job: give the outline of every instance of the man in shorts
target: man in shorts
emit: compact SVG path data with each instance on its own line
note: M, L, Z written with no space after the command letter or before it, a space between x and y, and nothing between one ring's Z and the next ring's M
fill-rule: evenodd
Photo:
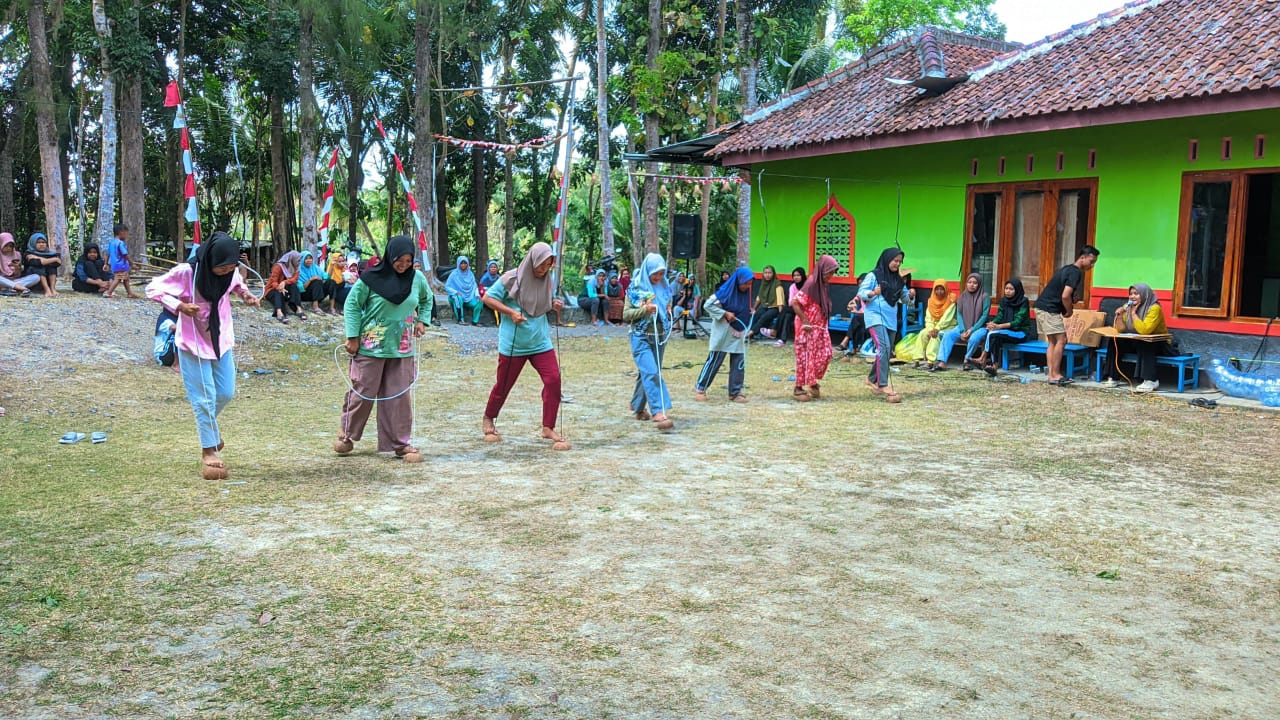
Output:
M1063 358L1066 341L1065 319L1071 317L1077 293L1083 286L1085 272L1094 267L1100 252L1093 246L1085 245L1074 262L1059 269L1041 290L1035 303L1036 320L1039 333L1045 337L1047 342L1048 384L1062 386L1069 384L1074 381L1063 374Z
M122 283L129 298L137 298L130 285L130 277L131 265L127 243L130 228L123 224L116 224L113 228L114 237L108 244L107 251L110 267L114 277L103 296L107 298L115 298L114 291Z

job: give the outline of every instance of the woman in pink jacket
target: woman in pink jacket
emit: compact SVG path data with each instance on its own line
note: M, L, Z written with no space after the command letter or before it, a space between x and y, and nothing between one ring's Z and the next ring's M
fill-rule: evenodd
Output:
M235 343L230 304L230 294L238 295L248 306L258 306L259 300L245 287L236 271L240 254L239 242L223 232L217 232L196 250L193 258L151 281L146 288L147 297L158 302L178 317L175 341L179 357L179 366L189 401L194 411L202 452L203 477L210 480L227 479L227 469L219 454L224 445L216 418L234 396L236 372L233 350Z

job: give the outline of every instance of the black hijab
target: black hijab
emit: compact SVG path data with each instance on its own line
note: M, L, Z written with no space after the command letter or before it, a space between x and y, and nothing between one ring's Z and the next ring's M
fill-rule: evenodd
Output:
M1005 323L1012 322L1017 311L1022 307L1029 304L1025 296L1023 283L1017 278L1011 278L1006 282L1014 287L1015 293L1013 298L1008 298L1004 296L1002 291L999 306L999 320L996 322Z
M873 271L881 290L881 297L892 307L896 307L901 299L901 294L905 284L905 280L899 273L890 269L889 265L897 257L904 256L904 252L896 246L884 249Z
M396 273L393 264L396 259L404 255L416 256L417 247L409 236L401 235L390 239L380 262L373 268L366 271L361 278L372 291L394 305L402 304L409 295L413 287L417 271L411 266L403 273Z
M86 244L76 265L82 269L87 278L101 280L107 280L111 279L111 275L109 271L104 271L104 264L102 254L99 245L95 243ZM98 260L93 260L88 257L90 251L98 251Z
M208 320L208 328L216 355L221 358L220 335L220 319L219 304L228 291L235 277L235 272L220 276L212 271L217 267L238 264L240 253L239 242L226 233L219 231L214 233L207 241L201 244L188 262L193 267L193 287L196 294L211 304Z

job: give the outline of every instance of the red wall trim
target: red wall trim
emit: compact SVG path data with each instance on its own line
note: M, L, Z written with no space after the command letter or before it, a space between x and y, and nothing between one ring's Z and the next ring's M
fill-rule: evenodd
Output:
M977 123L882 135L864 136L831 142L765 150L759 149L725 153L721 158L723 166L747 166L755 163L805 158L863 151L1060 130L1248 111L1280 108L1280 88L1268 88L1263 90L1189 98L1167 101L993 121L989 124Z

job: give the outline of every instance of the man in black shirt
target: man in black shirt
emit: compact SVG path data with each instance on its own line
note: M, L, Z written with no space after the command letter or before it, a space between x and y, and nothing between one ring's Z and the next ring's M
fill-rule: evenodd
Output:
M1073 379L1064 376L1062 371L1063 357L1066 340L1064 319L1071 317L1078 290L1083 287L1085 272L1094 267L1100 252L1094 247L1086 244L1081 250L1075 262L1059 269L1042 289L1035 303L1036 319L1039 332L1046 337L1047 345L1047 369L1050 385L1065 385L1071 383Z

